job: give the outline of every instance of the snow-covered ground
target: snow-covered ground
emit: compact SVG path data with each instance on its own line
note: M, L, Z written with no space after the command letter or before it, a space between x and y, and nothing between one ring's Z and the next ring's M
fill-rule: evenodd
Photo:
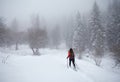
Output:
M40 50L41 54L41 56L34 56L32 55L32 51L26 46L21 46L20 50L16 51L12 49L14 48L8 49L0 49L0 82L120 82L120 74L119 69L116 71L115 72L113 68L109 69L108 70L109 65L108 67L110 61L108 61L104 59L101 67L97 67L91 60L83 59L80 60L76 59L76 62L78 68L80 68L76 71L70 68L67 68L67 60L66 58L67 54L67 50L65 49L57 49L59 50L53 49L42 49Z

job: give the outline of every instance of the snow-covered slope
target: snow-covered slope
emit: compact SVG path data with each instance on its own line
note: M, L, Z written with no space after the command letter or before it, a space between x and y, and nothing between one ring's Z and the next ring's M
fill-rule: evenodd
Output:
M95 66L94 64L85 60L80 60L76 59L76 62L78 69L79 67L78 71L74 71L73 69L69 68L67 68L67 61L66 57L67 55L67 51L65 50L41 49L40 51L42 55L40 56L34 56L30 55L33 53L29 49L25 47L18 51L17 52L12 50L4 52L1 52L1 58L3 55L7 55L5 57L8 55L10 55L5 62L5 63L0 62L0 82L120 82L120 73L113 72L109 70L107 70L103 68Z

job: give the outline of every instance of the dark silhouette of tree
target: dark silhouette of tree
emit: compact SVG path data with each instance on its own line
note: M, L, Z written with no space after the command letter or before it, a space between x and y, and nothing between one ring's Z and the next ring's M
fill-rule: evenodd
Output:
M37 16L33 19L35 20L31 20L35 22L31 25L33 26L28 30L28 39L29 45L32 50L34 55L40 55L39 50L41 48L43 48L47 45L48 41L47 33L45 29L43 29L40 27L39 16Z
M107 18L108 18L107 23L108 21L107 28L107 38L109 50L114 53L115 61L116 59L116 65L120 63L120 1L118 0L113 0L111 4L109 4L108 12L107 15L108 13Z

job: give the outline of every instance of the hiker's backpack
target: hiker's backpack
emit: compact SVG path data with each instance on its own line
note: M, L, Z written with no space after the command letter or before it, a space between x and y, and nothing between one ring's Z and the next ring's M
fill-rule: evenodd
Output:
M74 59L74 53L73 52L69 52L70 54L70 59Z

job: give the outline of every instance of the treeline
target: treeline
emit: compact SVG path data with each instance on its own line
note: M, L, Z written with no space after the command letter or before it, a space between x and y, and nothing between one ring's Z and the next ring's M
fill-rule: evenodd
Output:
M73 31L72 47L74 47L75 52L78 53L79 53L79 56L77 57L81 58L82 53L86 51L88 51L92 56L96 63L96 65L100 66L100 64L104 55L107 55L104 53L109 51L113 53L113 55L112 55L116 62L116 65L120 64L120 4L119 6L120 2L119 0L113 0L109 5L106 11L104 12L102 12L97 4L97 2L95 2L92 9L89 14L81 16L79 11L76 16L76 25L74 30Z
M21 26L23 25L20 25L19 20L16 19L16 18L12 21L10 25L6 24L5 22L6 22L4 18L2 16L0 19L0 46L1 48L5 47L10 48L8 47L14 46L15 50L19 50L19 45L23 44L28 45L29 45L29 46L33 53L33 55L40 55L39 50L41 48L47 48L45 47L54 48L59 48L59 44L60 45L62 40L61 39L61 33L60 33L61 31L60 26L56 24L52 26L54 27L52 29L49 25L49 27L45 24L43 24L43 22L40 18L38 14L31 16L29 25L28 26L30 27L24 27L28 29L23 30L21 29L25 29Z

